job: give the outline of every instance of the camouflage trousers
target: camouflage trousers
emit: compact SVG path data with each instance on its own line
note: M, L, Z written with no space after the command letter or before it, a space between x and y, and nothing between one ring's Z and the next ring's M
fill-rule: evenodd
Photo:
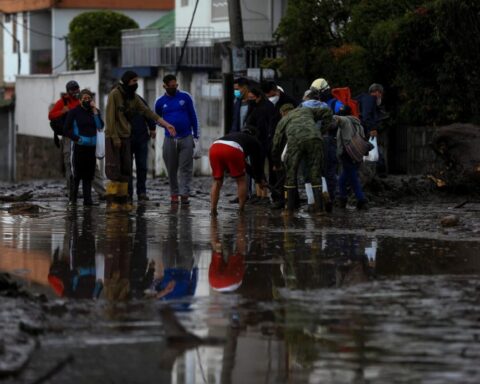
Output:
M322 183L321 179L324 161L323 148L323 141L320 139L311 139L292 146L292 143L288 143L287 151L285 160L286 176L285 187L288 188L296 187L297 183L297 174L300 162L303 161L305 168L305 178L311 181L312 187L321 187Z

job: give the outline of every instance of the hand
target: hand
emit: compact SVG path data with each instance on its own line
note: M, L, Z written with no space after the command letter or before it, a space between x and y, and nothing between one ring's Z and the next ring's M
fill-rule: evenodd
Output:
M95 100L91 100L90 105L94 114L98 114L99 111L98 110L94 101Z
M176 136L176 131L173 125L172 125L168 123L165 126L165 127L168 131L172 137Z
M149 131L150 137L151 139L155 139L156 137L156 130L151 130Z
M67 113L69 111L69 107L66 105L65 105L62 110L62 113Z
M373 137L377 137L378 135L378 134L377 130L371 130L370 132L370 136Z

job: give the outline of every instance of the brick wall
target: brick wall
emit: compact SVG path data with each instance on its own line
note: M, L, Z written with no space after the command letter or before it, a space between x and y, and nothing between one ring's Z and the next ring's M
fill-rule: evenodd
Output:
M35 179L44 179L63 178L62 165L62 155L60 150L54 145L53 138L45 138L18 134L16 138L16 181Z

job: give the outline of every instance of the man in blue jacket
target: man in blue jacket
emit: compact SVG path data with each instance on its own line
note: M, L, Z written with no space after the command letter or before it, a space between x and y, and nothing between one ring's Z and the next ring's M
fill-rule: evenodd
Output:
M197 117L192 98L188 93L178 90L178 85L176 77L170 74L165 76L163 80L166 93L158 99L155 104L155 112L165 120L174 126L177 134L173 136L165 129L165 140L163 146L163 158L166 165L169 179L171 199L171 203L178 204L180 196L182 204L188 205L189 201L190 187L193 174L193 155L194 147L198 145L199 133L199 126Z

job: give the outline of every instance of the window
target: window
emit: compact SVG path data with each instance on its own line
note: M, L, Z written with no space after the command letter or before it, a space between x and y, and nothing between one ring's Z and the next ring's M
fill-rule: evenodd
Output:
M11 15L9 14L5 14L4 17L4 21L5 23L9 23L11 20Z
M26 12L24 13L23 14L23 52L26 53L28 52L28 13Z
M211 13L212 21L219 20L223 20L228 19L228 2L225 0L212 0L212 8Z

